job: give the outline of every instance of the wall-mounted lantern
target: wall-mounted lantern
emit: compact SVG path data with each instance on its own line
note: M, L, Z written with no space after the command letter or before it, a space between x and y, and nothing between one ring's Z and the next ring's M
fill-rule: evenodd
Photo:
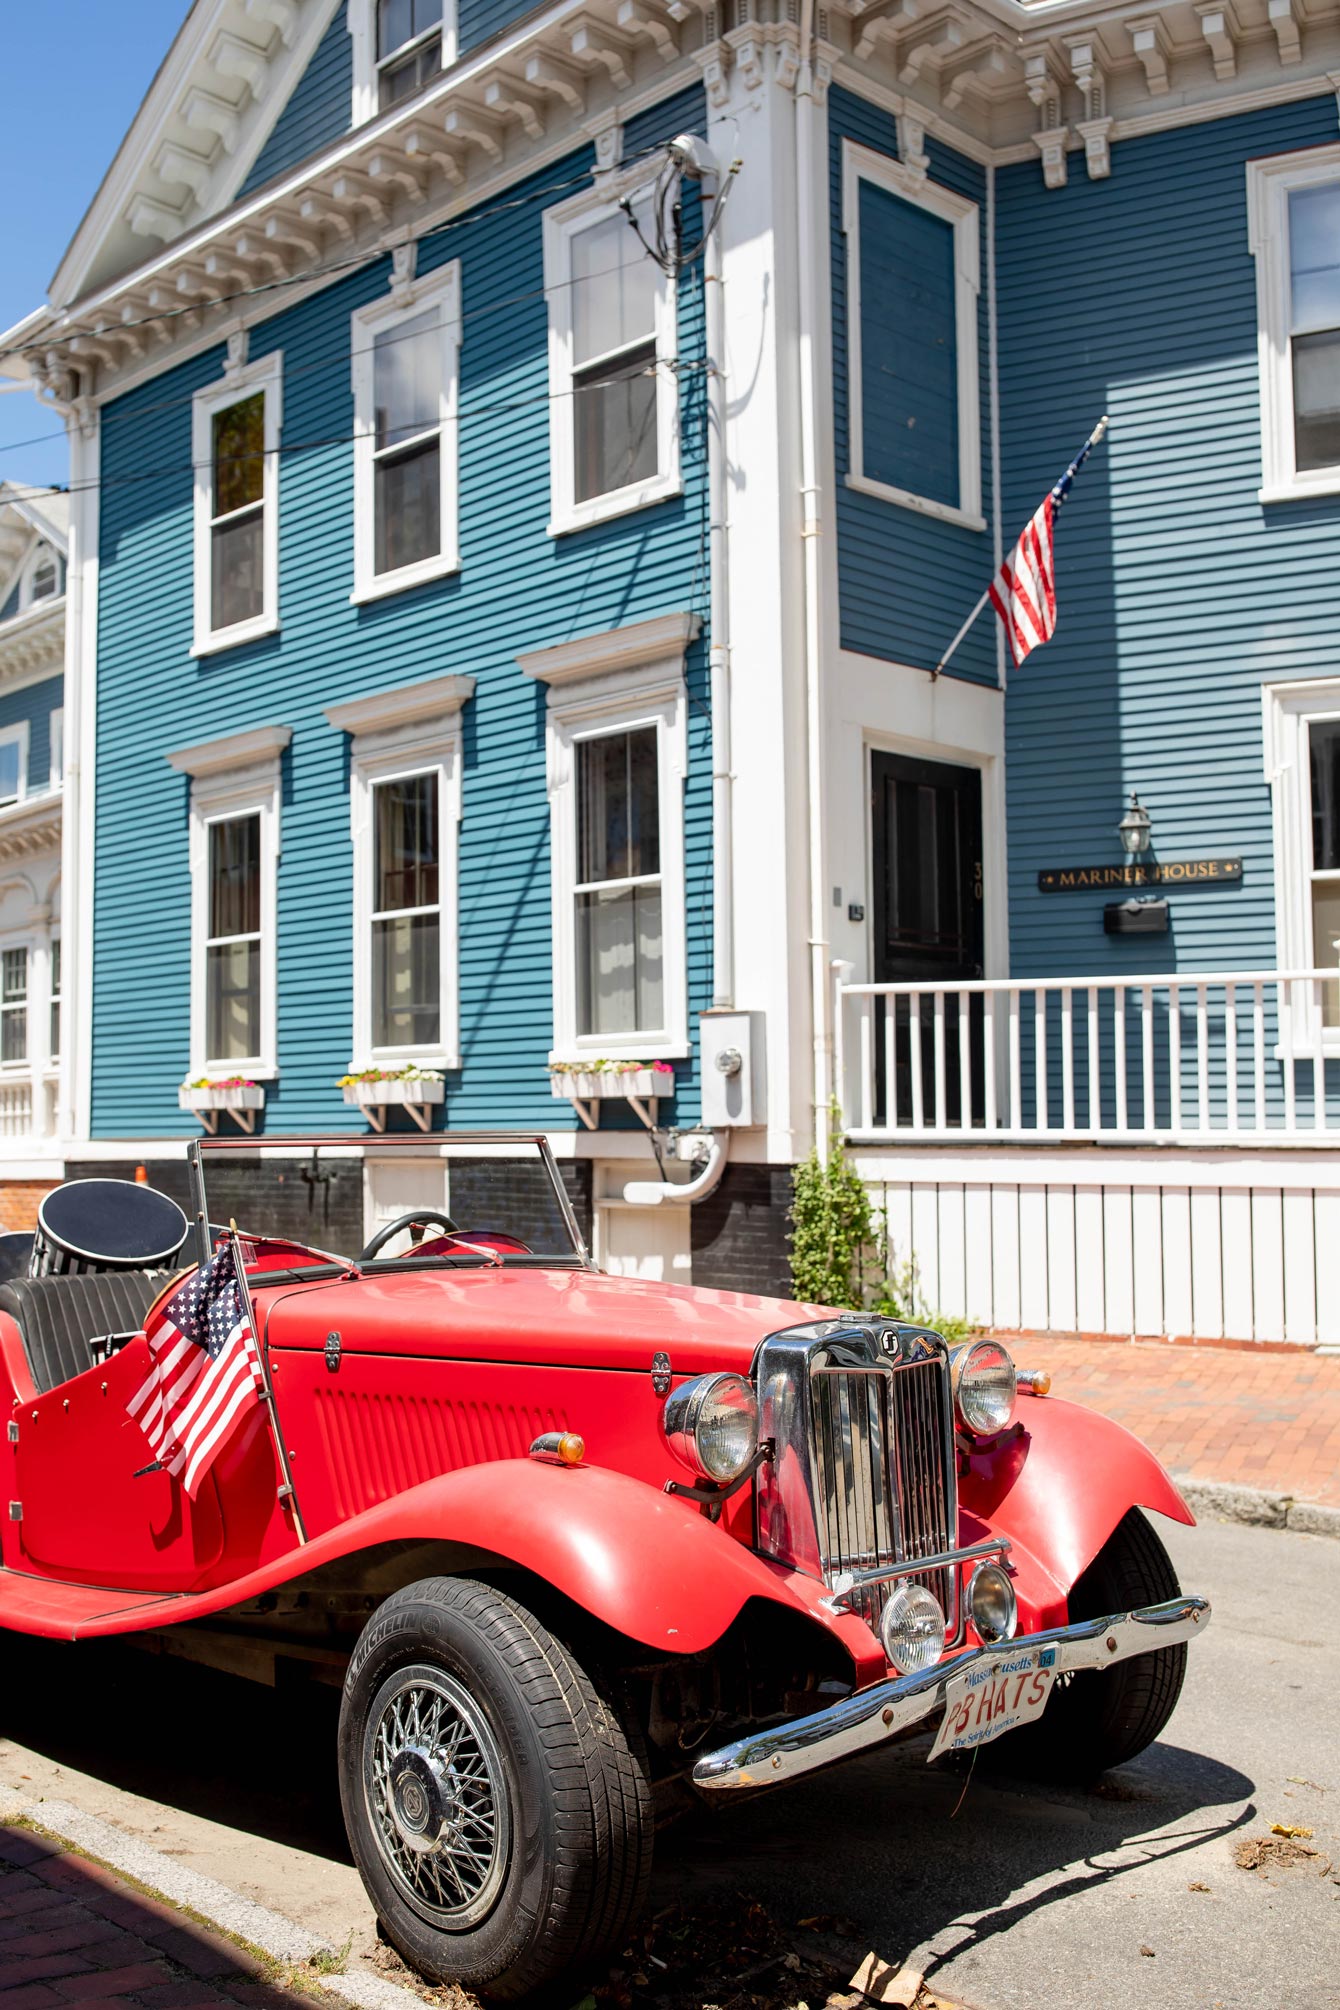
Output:
M1141 804L1137 795L1133 792L1130 804L1116 829L1125 853L1137 857L1149 849L1152 823L1149 813Z

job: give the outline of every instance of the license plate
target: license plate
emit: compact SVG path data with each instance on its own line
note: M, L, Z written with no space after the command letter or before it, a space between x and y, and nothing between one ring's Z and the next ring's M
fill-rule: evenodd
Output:
M947 1686L945 1713L928 1757L932 1761L943 1752L971 1750L1041 1716L1055 1680L1057 1649L1052 1645L982 1662L951 1679Z

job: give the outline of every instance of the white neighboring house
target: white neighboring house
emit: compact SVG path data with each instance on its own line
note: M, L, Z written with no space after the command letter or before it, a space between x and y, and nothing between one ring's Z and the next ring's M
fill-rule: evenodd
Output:
M64 761L63 706L68 505L65 497L44 492L34 499L21 483L0 482L0 1194L7 1227L10 1213L25 1212L17 1191L30 1181L45 1189L63 1170L55 1145L62 1029L61 980L61 856Z

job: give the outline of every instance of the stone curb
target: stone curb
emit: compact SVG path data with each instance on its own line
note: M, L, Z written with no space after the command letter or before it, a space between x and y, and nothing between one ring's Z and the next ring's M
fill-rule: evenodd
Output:
M1212 1483L1174 1474L1175 1481L1186 1502L1198 1516L1340 1539L1340 1508L1302 1502L1287 1494L1221 1483Z
M0 1820L17 1813L173 1902L188 1909L229 1936L243 1940L275 1960L290 1966L333 1951L328 1944L266 1907L173 1860L115 1826L58 1799L0 1802ZM421 2000L413 1991L363 1970L319 1976L320 1989L367 2010L422 2010Z

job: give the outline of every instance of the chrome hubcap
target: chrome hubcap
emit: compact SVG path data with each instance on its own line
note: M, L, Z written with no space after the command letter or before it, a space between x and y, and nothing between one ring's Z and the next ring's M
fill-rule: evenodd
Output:
M398 1671L382 1687L369 1714L364 1746L367 1801L373 1830L388 1869L416 1909L445 1930L463 1930L479 1922L492 1906L506 1871L510 1839L509 1805L500 1757L487 1721L466 1690L446 1672L423 1664Z

